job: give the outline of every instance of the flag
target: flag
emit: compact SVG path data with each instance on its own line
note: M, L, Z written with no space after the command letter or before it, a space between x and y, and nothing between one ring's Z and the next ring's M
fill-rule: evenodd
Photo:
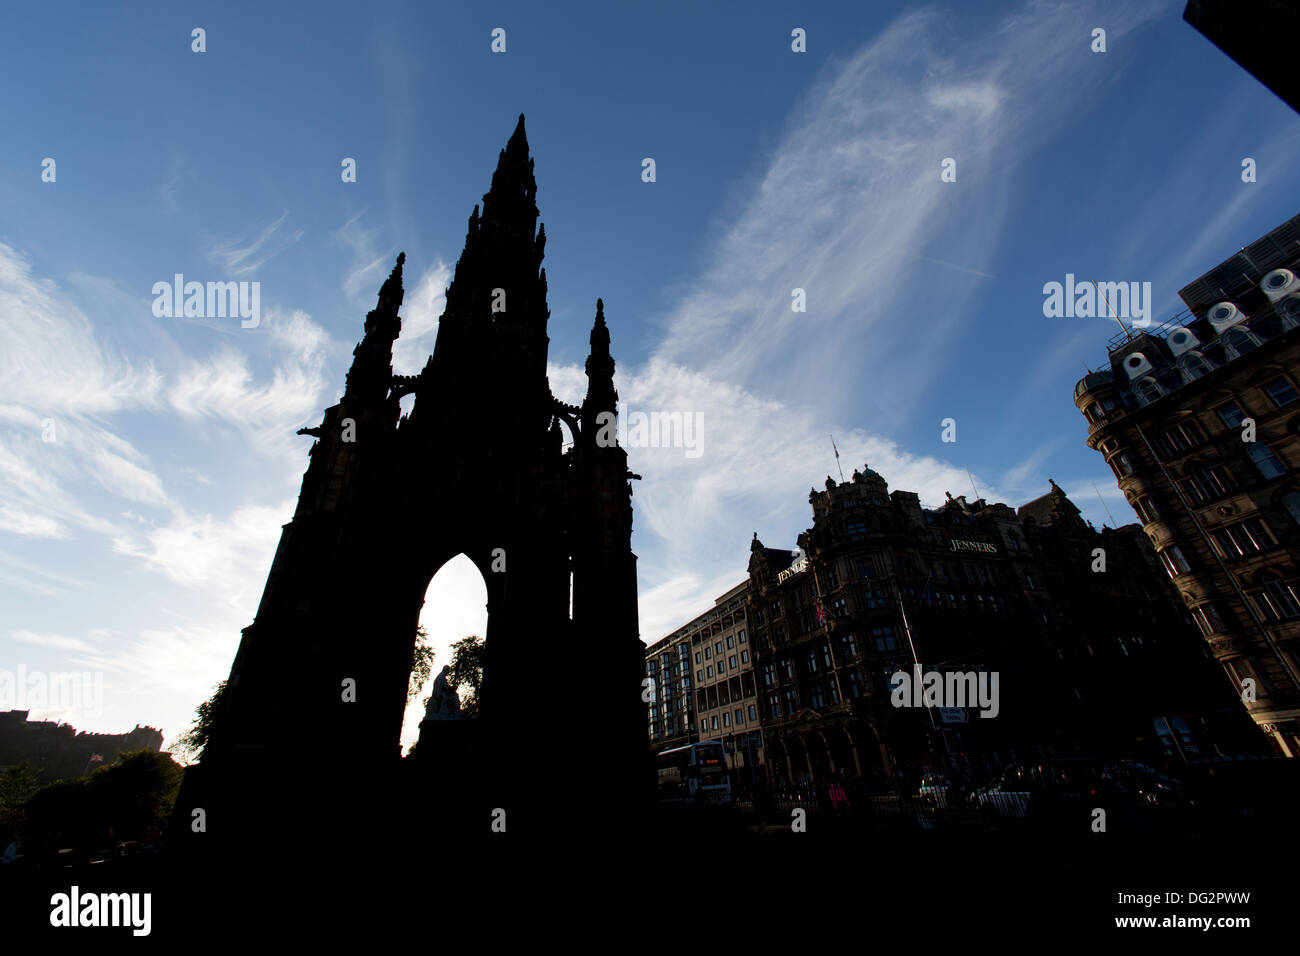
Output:
M818 625L824 625L826 621L826 613L820 601L816 605L816 616Z
M102 762L104 758L98 754L91 754L89 762L91 763Z

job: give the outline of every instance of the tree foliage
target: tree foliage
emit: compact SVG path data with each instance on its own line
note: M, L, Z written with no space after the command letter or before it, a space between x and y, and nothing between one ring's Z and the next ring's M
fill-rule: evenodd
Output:
M121 840L145 840L166 828L185 771L169 755L143 750L121 753L112 765L98 769L90 777L56 782L37 791L24 805L23 838L24 852L39 857L69 847L85 852L111 850L114 843Z
M413 652L412 665L407 697L407 705L413 700L428 680L431 674L435 651L428 643L428 633L423 625L418 625L416 633L416 639Z
M211 697L196 708L196 718L190 730L179 735L171 746L186 759L200 760L209 739L213 717L219 707L228 681L223 680L217 684Z
M464 714L468 717L475 718L479 716L479 697L483 676L484 640L476 635L470 635L452 645L451 669L448 675L448 683L460 692L468 685L469 693L462 693L461 707Z
M23 818L23 806L40 787L41 771L25 761L9 767L0 777L0 826L6 831L0 834L7 843L7 830L20 824Z

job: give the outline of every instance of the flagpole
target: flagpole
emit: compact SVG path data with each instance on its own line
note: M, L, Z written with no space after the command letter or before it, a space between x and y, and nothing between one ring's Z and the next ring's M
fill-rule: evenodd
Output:
M840 459L837 447L835 445L832 434L831 439L836 461L841 483L845 480L843 475L842 468L840 464Z

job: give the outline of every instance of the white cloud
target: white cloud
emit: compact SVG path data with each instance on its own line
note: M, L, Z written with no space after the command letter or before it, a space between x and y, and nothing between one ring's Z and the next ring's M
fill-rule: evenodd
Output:
M0 506L0 530L24 536L56 539L68 537L66 529L55 519L47 515L41 515L20 511L8 505Z
M272 308L265 313L263 324L269 334L266 340L279 347L281 354L268 382L257 383L246 355L228 344L206 358L188 360L165 393L169 406L186 418L215 420L235 426L265 453L298 455L302 444L294 438L297 428L318 422L327 386L324 363L332 344L327 334L301 310L287 312Z
M405 293L401 311L402 329L393 351L393 369L396 374L407 375L419 374L434 346L439 319L445 306L445 290L452 276L451 267L439 260L424 272L414 289Z
M300 240L305 233L300 229L281 234L280 229L289 215L287 209L278 219L263 229L254 239L244 242L238 240L214 243L205 251L208 257L220 263L224 271L229 275L240 276L254 272L272 258Z
M280 536L281 525L292 515L294 502L290 500L273 507L252 504L238 508L226 520L218 520L209 514L195 515L179 512L165 525L153 528L142 534L129 531L114 540L113 551L138 559L171 581L203 592L251 619Z

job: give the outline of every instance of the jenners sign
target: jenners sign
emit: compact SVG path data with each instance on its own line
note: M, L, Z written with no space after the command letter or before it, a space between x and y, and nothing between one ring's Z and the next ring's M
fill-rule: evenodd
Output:
M782 583L789 578L807 569L807 564L806 557L801 557L790 567L778 573L778 584Z
M959 552L967 551L972 552L988 553L992 554L997 553L997 546L991 543L970 541L955 539L949 539L950 551Z

